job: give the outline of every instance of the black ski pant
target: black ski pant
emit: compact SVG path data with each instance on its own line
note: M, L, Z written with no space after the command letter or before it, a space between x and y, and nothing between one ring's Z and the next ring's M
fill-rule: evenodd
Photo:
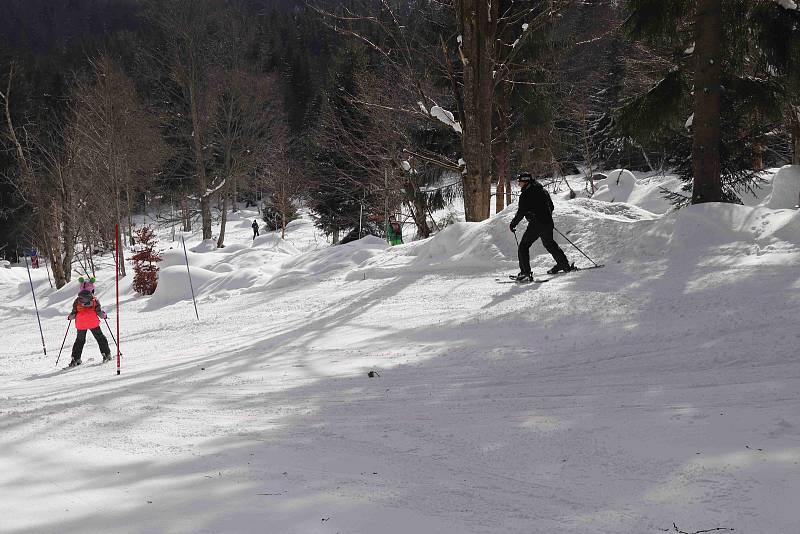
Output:
M72 360L80 359L87 335L87 330L78 330L76 340L72 348ZM98 344L102 354L110 354L110 351L107 339L101 330L100 326L91 329L91 331Z
M527 273L531 273L530 260L530 248L537 239L541 238L543 246L552 256L558 265L566 267L569 263L565 254L553 238L553 227L534 220L529 223L519 244L518 253L519 263L521 272Z
M253 239L255 239L258 235L259 237L259 230L256 228L253 229L254 233Z

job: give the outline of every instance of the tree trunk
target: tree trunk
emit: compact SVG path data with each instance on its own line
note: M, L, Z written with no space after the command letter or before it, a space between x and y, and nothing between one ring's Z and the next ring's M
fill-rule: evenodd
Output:
M55 282L56 288L59 289L67 283L63 268L63 264L57 252L57 248L53 242L56 237L56 230L43 228L43 238L45 249L52 267L53 275ZM53 216L52 224L57 224L56 216ZM44 220L41 226L45 226ZM53 206L53 210L55 213L55 206Z
M496 181L495 206L496 213L500 213L504 208L505 183L508 177L509 157L509 131L510 127L509 112L510 87L508 83L502 82L499 87L499 91L497 97L497 128L493 150L494 155L493 166L493 173Z
M193 144L194 150L195 168L197 175L197 189L200 199L200 205L202 228L202 240L212 239L210 196L207 192L207 181L205 160L202 139L202 129L196 99L196 87L190 87L190 103L193 131Z
M463 95L464 107L462 145L467 168L463 176L465 215L466 221L480 221L488 218L490 211L491 185L492 145L491 141L492 131L493 91L494 86L493 71L493 49L496 33L499 2L487 3L481 0L460 0L457 5L458 19L462 37L461 56L464 74Z
M124 278L126 275L124 249L123 231L118 225L115 229L115 240L119 245L117 249L117 273L120 278Z
M766 150L763 144L756 143L753 148L753 171L764 171L764 165L763 156Z
M425 198L414 181L408 180L405 185L406 188L413 192L413 202L406 202L411 214L417 228L417 233L420 238L424 239L430 236L431 230L427 220L427 207Z
M697 7L696 34L696 46L697 62L694 82L694 134L692 154L694 177L692 203L718 202L723 200L720 170L720 152L721 134L720 130L721 94L721 47L722 29L721 0L698 0Z
M791 124L792 144L793 152L791 161L793 165L800 165L800 107L792 106L791 109Z
M191 221L191 216L187 201L185 197L181 199L181 208L180 206L183 232L189 232L192 230Z
M238 211L238 179L235 177L231 177L232 183L231 185L232 189L232 212L235 213Z
M116 221L119 228L119 243L117 260L118 270L118 274L120 278L124 278L126 275L123 246L124 245L122 225L122 216L120 204L120 192L118 189L115 193L116 203Z
M224 242L226 226L227 219L228 199L228 195L223 195L222 211L221 220L220 231L219 236L217 242L217 248L224 248Z
M126 194L127 224L129 245L132 247L136 244L133 236L132 226L133 228L132 217L132 197L129 185L126 188ZM147 207L145 204L145 215L147 212Z

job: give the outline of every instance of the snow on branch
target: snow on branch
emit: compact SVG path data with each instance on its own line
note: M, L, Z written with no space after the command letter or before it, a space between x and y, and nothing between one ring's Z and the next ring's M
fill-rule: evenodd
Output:
M225 184L227 180L228 179L223 179L217 186L212 188L208 188L204 194L203 193L203 198L207 198L209 197L221 189Z
M219 184L212 188L207 188L200 198L205 199L209 197L220 190L226 183L227 179L223 179ZM200 200L194 195L187 196L192 200Z
M798 4L794 1L796 0L773 0L777 3L784 8L788 10L797 10L798 8Z
M430 113L432 117L436 118L443 123L449 126L458 133L463 133L462 128L459 121L455 121L453 113L437 105L431 108Z

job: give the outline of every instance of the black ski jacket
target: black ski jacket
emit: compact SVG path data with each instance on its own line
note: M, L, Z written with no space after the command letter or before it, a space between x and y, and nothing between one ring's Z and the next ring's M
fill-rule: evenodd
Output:
M511 223L511 226L516 227L523 218L525 218L532 223L534 219L540 223L550 227L555 226L552 217L552 213L554 206L549 194L540 183L534 182L523 190L519 198L518 210Z

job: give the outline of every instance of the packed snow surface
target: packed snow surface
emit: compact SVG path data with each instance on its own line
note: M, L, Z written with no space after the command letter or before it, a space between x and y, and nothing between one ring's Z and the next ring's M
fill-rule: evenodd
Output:
M516 272L516 243L508 228L514 206L483 222L453 224L429 239L391 248L375 237L331 248L306 219L290 224L286 241L271 233L252 240L251 212L230 223L226 248L217 249L186 233L187 252L162 229L163 262L159 287L150 298L133 294L130 275L121 281L119 314L114 305L113 267L109 255L99 261L97 296L121 328L121 375L112 364L100 365L97 345L89 335L81 368L62 372L54 365L78 282L52 291L44 268L32 271L48 350L43 356L25 265L0 270L0 532L7 533L442 533L635 534L722 528L744 533L789 534L800 532L800 328L800 211L769 208L765 199L746 206L708 204L675 211L646 209L654 183L611 171L602 198L555 199L557 228L605 268L564 275L538 285L509 284L506 275ZM531 253L535 272L541 273L553 263L538 242ZM591 264L558 234L557 240L578 266ZM195 318L186 266L187 256L200 319ZM67 364L75 330L70 331L59 366Z

